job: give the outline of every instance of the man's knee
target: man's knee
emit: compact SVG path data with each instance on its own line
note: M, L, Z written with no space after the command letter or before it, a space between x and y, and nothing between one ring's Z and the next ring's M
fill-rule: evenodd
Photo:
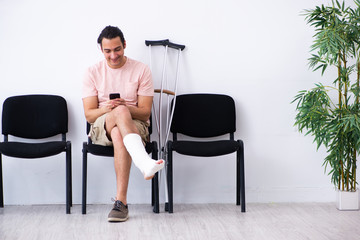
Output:
M119 106L115 108L110 112L108 113L106 117L106 121L107 131L108 131L114 127L119 120L121 121L126 119L126 118L130 116L131 117L130 113L127 107L125 106Z
M122 105L119 106L115 108L111 111L111 115L116 118L117 117L121 117L128 116L130 114L129 110L126 106Z

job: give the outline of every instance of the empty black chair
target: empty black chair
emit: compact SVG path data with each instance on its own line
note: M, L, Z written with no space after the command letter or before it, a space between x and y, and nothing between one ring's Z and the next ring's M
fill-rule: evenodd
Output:
M87 180L87 154L89 153L98 156L110 157L114 157L114 150L112 146L105 146L93 144L89 136L88 141L83 143L83 167L82 190L82 214L86 214ZM156 173L151 181L152 183L152 196L151 203L153 207L153 213L159 213L159 192L158 177L158 173ZM146 142L145 148L148 154L152 153L152 158L158 160L158 146L156 141L149 142ZM152 127L151 116L150 118L149 135L152 133ZM87 123L87 135L90 130L90 125L91 124Z
M2 175L2 160L1 156L5 155L10 157L30 159L35 158L41 158L56 155L65 152L66 158L66 213L69 214L72 203L71 149L71 142L66 140L66 134L68 131L68 114L66 101L62 96L46 95L25 95L9 97L3 102L2 120L2 133L4 136L4 141L0 143L0 195L0 206L4 207ZM33 139L35 142L13 141L9 141L9 135L24 139ZM44 139L60 135L62 140L56 141Z
M171 127L171 131L174 139L167 142L168 155L167 162L168 204L167 209L171 214L173 211L173 151L185 155L204 157L217 156L228 154L236 152L236 204L241 206L241 211L245 213L245 188L244 165L244 146L242 140L234 140L234 133L236 130L236 122L235 105L234 101L230 96L215 94L187 94L177 96L175 100L175 107ZM205 138L218 137L229 133L229 138L225 140L221 140L211 141ZM178 140L178 134L182 134L184 138L191 137L191 140ZM201 141L196 141L197 137Z

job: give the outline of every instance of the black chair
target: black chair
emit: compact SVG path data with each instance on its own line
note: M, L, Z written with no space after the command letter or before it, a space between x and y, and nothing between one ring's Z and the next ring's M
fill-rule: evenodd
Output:
M177 96L175 100L175 107L171 127L171 131L173 136L173 140L168 140L167 145L168 152L167 165L168 201L166 208L169 213L173 213L173 151L185 155L204 157L217 156L228 154L236 152L237 157L236 166L236 204L241 206L241 211L245 213L245 188L244 165L244 146L242 140L234 140L234 133L236 130L236 122L235 105L234 101L230 96L214 94L187 94ZM203 139L199 141L194 140L194 138L208 138L221 136L229 133L230 137L228 140L221 140L211 141L208 139ZM184 138L191 137L191 140L178 140L178 134L182 134Z
M114 157L114 150L112 146L103 146L92 143L90 137L88 137L88 141L83 143L83 168L82 191L82 214L86 214L87 180L87 154L89 153L98 156L110 157ZM151 181L152 185L152 196L151 203L153 207L153 213L159 213L159 190L158 177L158 173L156 173ZM158 146L156 141L149 142L146 142L145 148L148 154L152 153L152 158L158 160ZM149 135L152 133L152 127L151 116L150 118ZM87 123L87 135L90 130L90 125L91 124Z
M63 97L51 95L24 95L10 97L5 100L3 104L2 121L2 133L4 136L4 141L0 143L0 195L0 206L4 207L2 175L2 161L1 154L12 157L30 159L47 157L59 154L62 152L66 152L66 213L69 214L72 203L71 142L66 140L66 134L68 131L68 114L66 101ZM45 139L59 135L63 136L61 141L56 141ZM9 141L9 135L23 139L18 141ZM26 139L33 139L31 143L22 141Z

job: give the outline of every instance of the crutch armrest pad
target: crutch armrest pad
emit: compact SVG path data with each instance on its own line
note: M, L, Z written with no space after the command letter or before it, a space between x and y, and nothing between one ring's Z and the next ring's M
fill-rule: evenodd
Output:
M169 41L169 39L166 39L162 40L145 40L145 42L146 46L150 46L148 45L155 46L160 46L158 45L166 46Z

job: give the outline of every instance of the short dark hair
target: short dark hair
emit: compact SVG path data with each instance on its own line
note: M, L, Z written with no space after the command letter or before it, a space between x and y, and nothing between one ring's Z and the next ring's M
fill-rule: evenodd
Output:
M117 27L112 26L108 25L110 26L105 27L100 34L97 40L98 44L100 44L102 47L102 42L103 38L110 39L117 38L115 37L120 37L120 39L123 45L125 44L125 41L124 36L121 30Z

